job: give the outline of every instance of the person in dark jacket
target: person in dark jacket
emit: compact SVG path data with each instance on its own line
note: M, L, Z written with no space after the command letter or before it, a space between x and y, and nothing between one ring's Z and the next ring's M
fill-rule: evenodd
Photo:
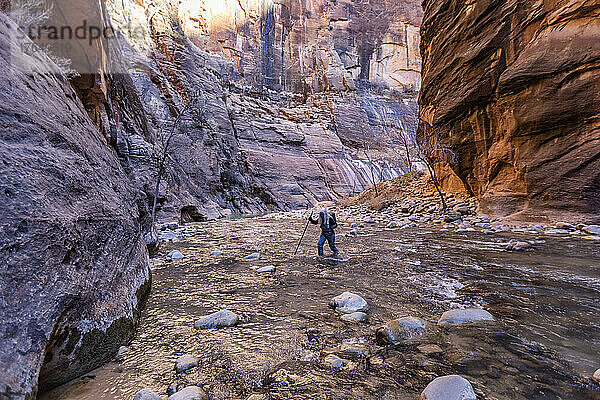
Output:
M320 238L318 242L318 255L323 256L324 251L324 247L325 241L327 241L331 250L333 251L335 257L337 257L339 254L338 250L335 245L335 234L334 229L337 228L337 224L335 214L329 214L327 210L323 209L320 213L318 219L316 220L311 217L308 219L311 223L316 225L320 225L321 230L321 234Z

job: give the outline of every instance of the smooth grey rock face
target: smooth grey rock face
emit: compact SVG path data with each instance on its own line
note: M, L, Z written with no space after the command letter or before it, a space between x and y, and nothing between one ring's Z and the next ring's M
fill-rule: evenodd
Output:
M199 362L199 358L188 354L187 355L183 355L179 357L176 361L175 368L178 373L181 373L189 370L198 366Z
M134 396L133 400L162 400L162 398L149 388L146 388L141 390Z
M345 314L340 317L340 320L351 323L359 323L367 321L368 317L367 313L361 312L356 312L349 314Z
M198 329L215 329L234 326L238 324L239 320L238 316L234 313L228 310L222 310L206 316L202 317L195 322L195 327Z
M431 382L421 394L421 400L476 400L476 396L470 383L465 379L457 375L449 375L451 376L438 377Z
M351 314L357 312L363 312L368 310L368 306L367 302L363 298L358 295L349 292L345 292L340 295L335 297L330 303L330 307L341 313L346 314Z
M423 333L424 333L426 326L426 322L420 318L412 317L405 317L390 321L376 331L376 339L378 344L382 345L399 343L404 340L410 339Z
M168 400L208 400L208 397L204 391L200 388L196 386L188 386L180 391L168 397Z
M115 356L119 348L131 339L138 315L147 293L149 278L148 255L142 229L143 212L138 206L137 195L116 154L88 116L71 85L63 76L46 73L48 60L21 52L16 25L0 12L0 160L0 281L0 393L11 393L10 399L30 398L37 385L41 392L77 377L107 362ZM82 8L89 4L81 1Z
M482 322L490 322L495 321L495 318L488 312L482 309L458 309L456 310L451 310L443 313L439 321L438 320L438 325L445 327L455 325L468 324Z

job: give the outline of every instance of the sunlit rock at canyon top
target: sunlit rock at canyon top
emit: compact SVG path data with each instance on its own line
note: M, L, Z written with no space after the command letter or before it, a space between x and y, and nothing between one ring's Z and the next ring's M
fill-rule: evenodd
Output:
M421 13L418 1L403 2L383 1L371 3L358 3L346 0L340 1L287 1L275 2L271 0L190 0L180 3L179 16L185 32L200 48L206 48L235 60L241 74L252 74L259 71L266 75L261 83L290 90L299 89L306 85L319 91L333 89L339 91L355 89L355 80L361 79L391 87L418 90L420 86L419 28ZM316 68L321 69L322 77L313 76L305 80L305 74ZM329 82L323 82L323 77L327 78Z

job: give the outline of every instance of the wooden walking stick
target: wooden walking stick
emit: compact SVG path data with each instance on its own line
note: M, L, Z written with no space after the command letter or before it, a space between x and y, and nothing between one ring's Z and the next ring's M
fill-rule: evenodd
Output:
M294 256L297 255L299 248L307 230L314 211L311 211L311 213L305 227L302 235L295 251Z

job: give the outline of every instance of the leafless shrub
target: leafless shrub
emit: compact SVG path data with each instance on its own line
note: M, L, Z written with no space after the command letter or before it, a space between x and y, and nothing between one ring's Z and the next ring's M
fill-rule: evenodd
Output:
M206 118L205 111L206 101L202 101L199 92L192 95L188 101L186 101L183 107L179 109L170 130L164 135L161 138L162 145L159 152L155 155L158 171L154 193L152 211L151 215L152 223L156 221L156 213L160 187L162 180L167 168L171 152L171 145L175 136L181 131L181 126L185 119L190 117L191 113L192 121L197 124L199 128L210 127Z
M404 150L404 156L406 160L406 165L408 168L408 172L412 172L413 168L411 154L414 144L410 137L404 130L401 124L398 123L397 119L393 118L385 108L382 112L383 128L386 136L390 137L395 144L400 144Z
M455 161L456 155L451 150L442 144L438 128L437 128L425 121L420 121L420 133L417 138L417 156L419 160L423 162L426 166L436 189L441 199L444 210L447 210L447 205L444 194L441 190L437 175L435 169L436 164L448 161Z

